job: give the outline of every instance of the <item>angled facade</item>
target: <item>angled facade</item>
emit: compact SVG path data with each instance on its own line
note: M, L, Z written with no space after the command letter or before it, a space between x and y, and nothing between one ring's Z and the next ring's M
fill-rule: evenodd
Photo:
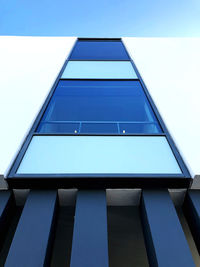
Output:
M12 120L13 126L16 117L16 137L6 129L8 135L4 142L11 136L10 147L4 148L5 157L1 167L2 176L1 207L1 222L2 235L0 256L3 266L69 266L73 267L106 266L196 266L200 265L199 254L200 223L199 216L200 194L198 190L198 181L199 173L197 156L189 157L191 151L195 154L199 144L198 134L194 135L194 140L188 146L190 130L182 131L183 139L179 138L184 119L176 121L176 115L180 112L186 112L181 105L179 90L181 86L180 80L165 70L168 57L182 48L182 53L192 47L195 54L196 43L192 40L186 40L127 38L43 38L2 37L3 43L13 54L13 64L16 68L16 79L8 83L5 77L1 83L12 90L12 83L16 84L13 93L16 97L9 116L17 108ZM187 99L189 91L184 91L183 85L181 100ZM14 52L10 45L12 39L17 47ZM175 66L180 59L178 54L174 60ZM9 99L2 88L2 97ZM17 123L21 114L21 126ZM191 62L186 53L185 60ZM16 61L21 57L21 65ZM196 92L192 86L191 92Z

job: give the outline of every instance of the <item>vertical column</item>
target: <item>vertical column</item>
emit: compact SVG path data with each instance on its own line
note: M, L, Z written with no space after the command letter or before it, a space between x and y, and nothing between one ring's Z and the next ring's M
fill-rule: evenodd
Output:
M184 213L186 217L195 242L199 253L200 253L200 190L189 190L187 193L185 198L183 207Z
M157 266L162 267L175 267L179 266L184 267L191 267L195 266L185 237L174 206L169 194L167 190L144 190L142 195L141 212L146 244L149 261L150 266L155 267Z
M5 190L7 191L1 191L0 194L0 248L2 247L6 232L8 228L9 222L12 215L13 209L15 205L13 195L11 191Z
M105 191L79 191L78 194L76 204L75 220L73 237L71 259L71 267L108 267L108 247L107 224L107 216L106 195Z
M32 267L49 266L49 259L51 247L51 239L52 235L55 211L56 211L57 193L56 191L32 191L29 195L25 205L20 219L12 242L5 265L6 267L23 266Z

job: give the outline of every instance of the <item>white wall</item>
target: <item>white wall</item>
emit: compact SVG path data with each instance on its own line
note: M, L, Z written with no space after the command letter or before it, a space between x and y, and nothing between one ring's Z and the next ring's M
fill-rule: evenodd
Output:
M200 38L122 38L137 67L163 119L177 146L189 168L190 171L193 176L200 174L200 88Z
M8 37L2 36L0 39L0 123L1 127L0 136L0 173L5 175L12 161L20 147L30 127L48 94L58 74L76 39L73 37Z

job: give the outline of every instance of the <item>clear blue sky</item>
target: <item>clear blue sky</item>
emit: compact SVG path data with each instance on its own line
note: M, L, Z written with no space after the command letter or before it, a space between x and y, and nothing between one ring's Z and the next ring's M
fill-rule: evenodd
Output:
M0 35L14 35L53 36L106 37L135 36L170 36L174 37L191 36L200 36L200 0L108 0L18 0L0 0Z

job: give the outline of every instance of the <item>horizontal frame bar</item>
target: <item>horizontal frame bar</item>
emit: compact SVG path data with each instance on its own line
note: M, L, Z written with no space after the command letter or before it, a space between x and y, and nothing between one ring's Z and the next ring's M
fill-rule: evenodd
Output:
M50 189L68 188L89 189L98 189L117 188L154 188L158 189L163 188L187 188L191 186L192 179L179 176L158 176L154 177L134 176L127 177L117 176L109 177L105 175L104 177L102 176L95 177L91 176L78 176L80 177L72 176L62 176L58 174L54 176L26 176L15 176L11 178L6 178L10 188L16 188L22 189L33 188L35 189L40 188L45 190Z
M99 37L95 38L82 37L78 37L78 40L83 41L121 41L122 39L117 37L115 38L97 38Z

